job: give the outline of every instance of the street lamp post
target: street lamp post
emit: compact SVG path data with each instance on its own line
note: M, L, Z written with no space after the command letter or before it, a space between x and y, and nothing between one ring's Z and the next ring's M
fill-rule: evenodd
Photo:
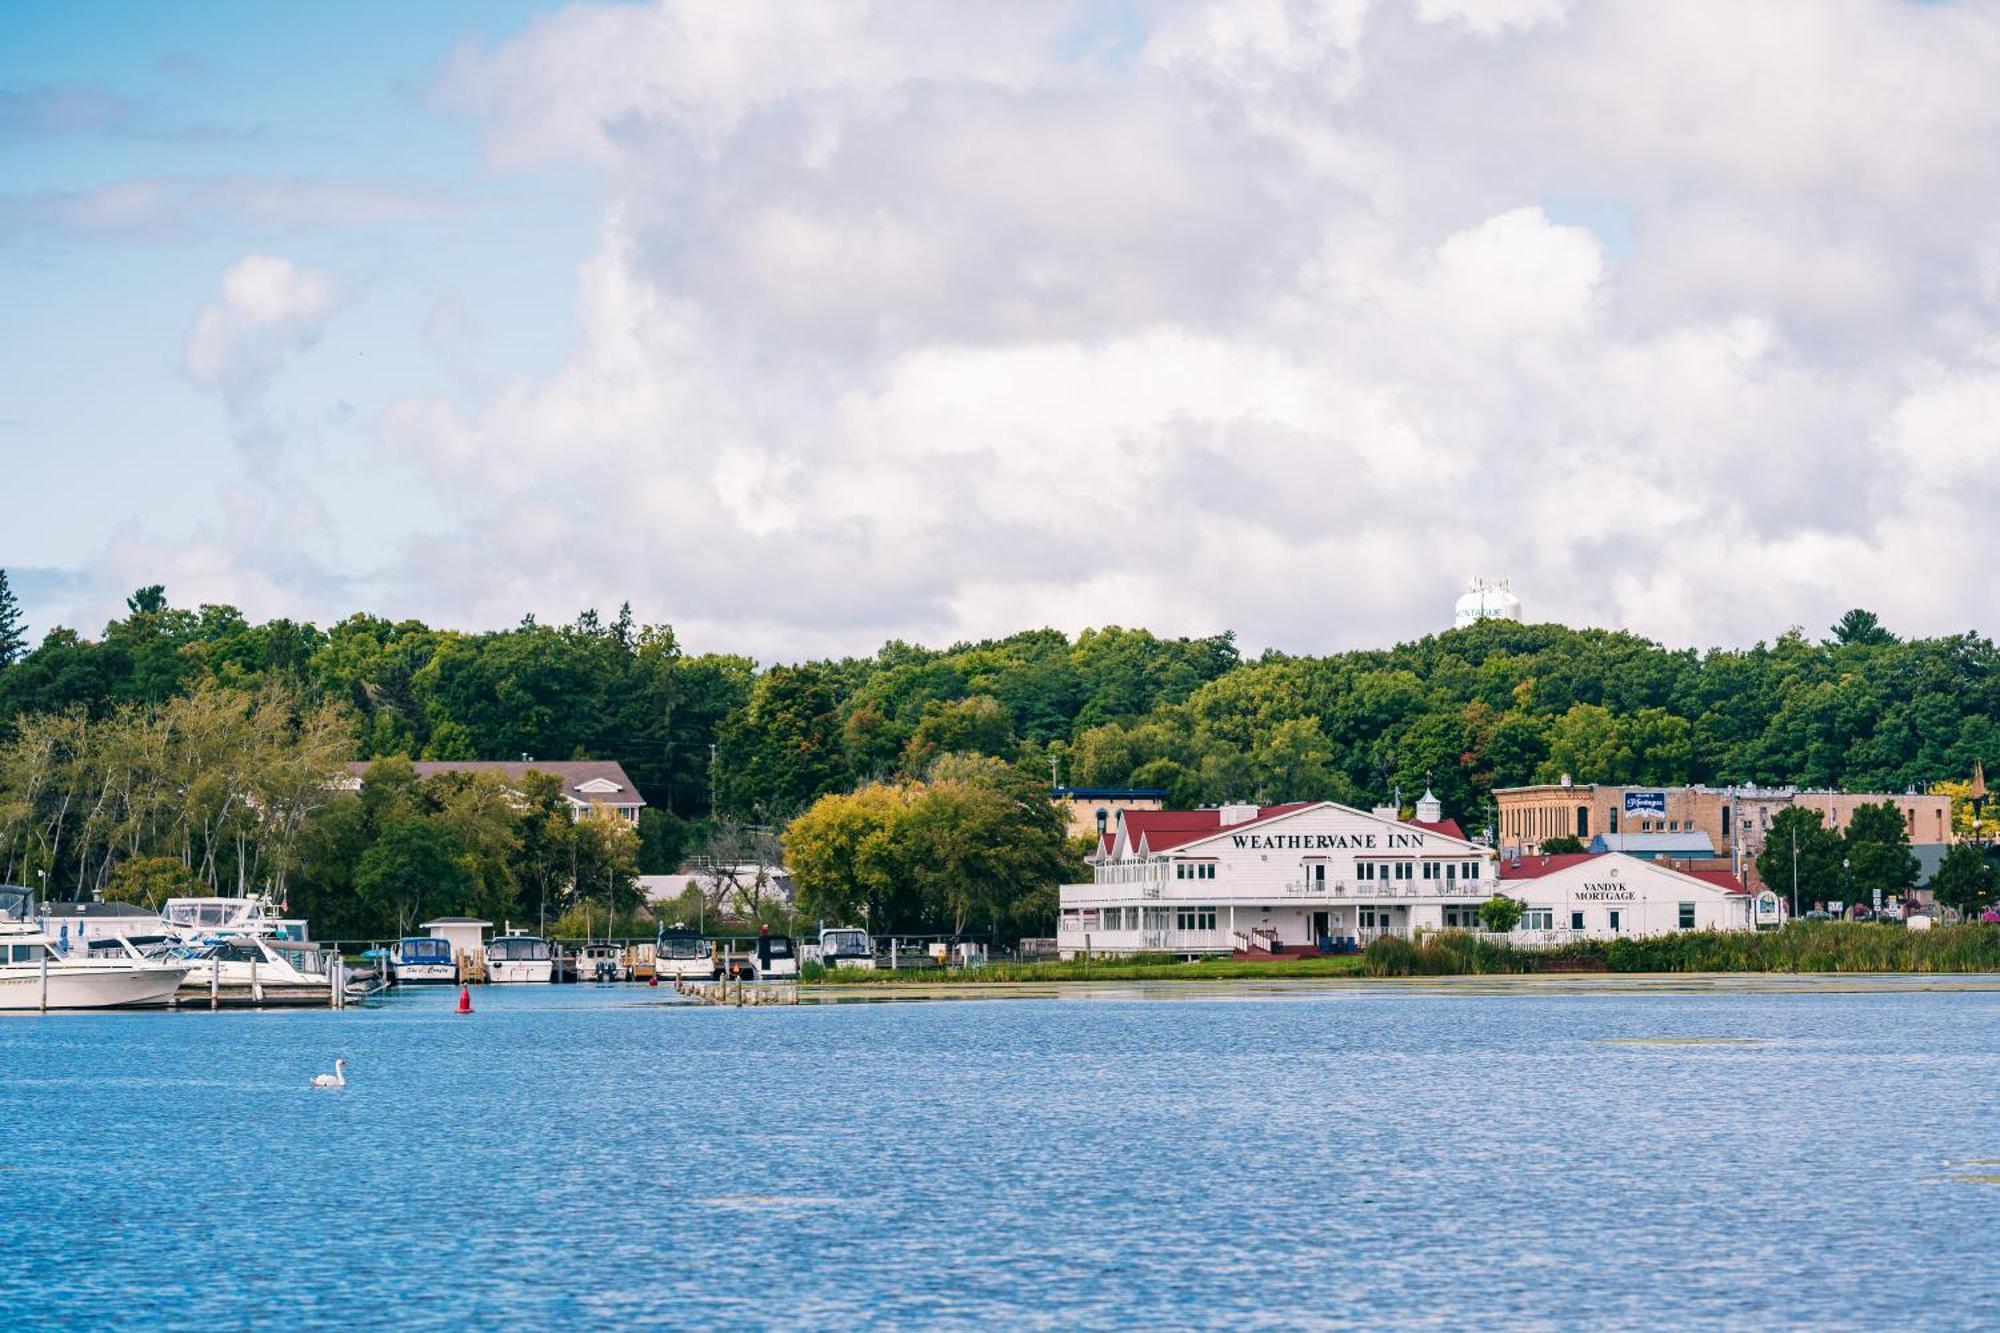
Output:
M1850 914L1852 906L1850 891L1850 881L1849 870L1851 863L1850 858L1844 856L1842 862L1843 875L1842 880L1842 916L1846 917Z

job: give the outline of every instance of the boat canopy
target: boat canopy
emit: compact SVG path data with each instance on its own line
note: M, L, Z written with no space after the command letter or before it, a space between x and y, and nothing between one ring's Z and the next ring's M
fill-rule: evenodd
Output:
M682 929L667 929L660 932L656 946L656 957L671 960L688 960L712 956L712 947L706 938L694 931Z
M451 963L453 959L450 941L442 938L424 936L420 937L407 937L399 941L397 956L403 963Z

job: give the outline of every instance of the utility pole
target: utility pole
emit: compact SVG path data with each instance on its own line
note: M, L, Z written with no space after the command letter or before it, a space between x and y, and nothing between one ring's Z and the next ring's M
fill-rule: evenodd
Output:
M710 784L710 818L713 819L717 813L716 802L716 783L717 743L711 742L708 747L710 752L710 768L709 772Z
M1797 830L1795 825L1791 832L1792 894L1792 919L1796 920L1798 916L1798 855Z

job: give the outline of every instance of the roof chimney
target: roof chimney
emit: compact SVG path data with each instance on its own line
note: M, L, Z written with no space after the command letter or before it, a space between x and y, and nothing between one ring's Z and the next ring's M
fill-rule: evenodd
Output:
M1228 803L1219 807L1219 818L1220 826L1227 827L1251 821L1259 816L1259 807L1253 804L1237 803Z

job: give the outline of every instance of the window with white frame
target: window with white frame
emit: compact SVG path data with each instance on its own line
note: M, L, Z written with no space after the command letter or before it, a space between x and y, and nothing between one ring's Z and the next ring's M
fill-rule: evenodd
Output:
M1695 928L1696 920L1696 904L1692 902L1683 902L1678 905L1678 928L1684 930L1691 930Z
M1524 910L1519 925L1519 929L1533 931L1545 931L1553 929L1553 909L1545 907L1531 907Z
M1176 929L1184 932L1215 931L1217 923L1217 909L1212 906L1185 906L1176 909Z
M1395 873L1394 878L1399 881L1405 881L1413 879L1413 867L1411 862L1406 861L1395 863Z
M1370 882L1376 878L1376 865L1372 862L1365 861L1357 863L1356 870L1357 881Z

